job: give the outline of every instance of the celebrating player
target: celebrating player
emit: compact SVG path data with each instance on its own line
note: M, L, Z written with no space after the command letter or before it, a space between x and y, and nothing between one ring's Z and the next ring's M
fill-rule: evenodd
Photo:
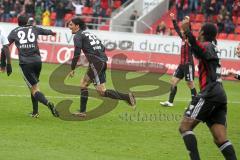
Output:
M58 116L53 103L46 99L46 98L42 92L40 92L38 85L40 73L41 71L42 65L40 53L37 40L38 39L38 35L55 35L55 33L50 30L48 30L38 27L26 24L28 23L28 17L24 15L22 15L18 17L18 27L12 30L8 37L8 39L10 46L14 41L17 48L18 48L19 56L19 63L23 77L30 90L31 94L31 98L33 107L33 111L30 116L37 118L39 116L38 109L38 102L40 102L46 106L50 109L53 116Z
M114 99L124 100L130 105L134 108L136 103L133 93L124 94L113 90L106 89L105 85L106 79L106 75L107 63L106 63L108 59L105 53L105 48L99 39L94 35L86 30L86 26L84 22L79 18L73 18L68 25L73 34L75 34L74 39L74 44L75 48L71 66L72 71L69 73L69 77L73 77L75 68L79 59L81 51L82 50L86 57L89 63L88 70L81 82L80 86L81 90L80 111L75 114L82 117L86 117L86 107L88 99L88 86L92 83L94 84L97 91L101 96L108 97Z
M194 72L195 72L194 68L194 64L191 47L190 48L189 43L187 38L183 33L183 31L179 28L175 18L175 15L172 13L171 12L170 16L173 22L174 27L176 31L182 40L181 53L181 58L180 63L175 71L171 80L171 88L169 97L168 101L162 102L159 103L163 106L170 107L174 106L173 105L173 103L177 90L177 85L185 76L185 80L187 83L187 85L190 89L192 98L197 95L196 90L194 84ZM189 19L188 15L183 18L185 19Z
M219 59L217 55L217 51L216 47L217 41L216 42L217 29L215 25L211 23L207 23L202 26L199 35L199 39L202 43L196 40L192 34L189 28L189 20L183 20L182 28L190 43L193 50L193 52L199 61L199 73L200 91L197 95L191 102L185 112L185 115L180 125L179 129L184 141L186 147L192 160L200 160L200 156L198 150L196 137L195 136L193 130L201 121L206 123L210 130L214 139L215 144L217 145L224 156L226 160L237 160L236 155L233 146L227 138L226 122L227 106L227 98L223 87L221 82L220 75L220 68Z

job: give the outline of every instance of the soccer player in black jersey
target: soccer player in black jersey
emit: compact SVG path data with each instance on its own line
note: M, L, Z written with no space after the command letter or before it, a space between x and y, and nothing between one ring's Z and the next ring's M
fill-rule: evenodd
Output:
M31 92L31 98L33 107L33 111L30 116L37 118L39 116L38 109L38 102L40 102L49 108L53 116L58 116L57 111L56 111L53 103L46 99L46 98L42 92L40 92L38 85L40 73L41 72L42 64L40 53L37 40L38 39L38 35L55 35L55 33L50 30L48 30L38 27L26 24L28 23L28 17L24 15L22 15L18 17L18 24L19 26L11 31L8 37L9 45L13 43L15 43L19 53L19 64L22 75Z
M71 66L72 71L69 74L70 77L73 77L75 68L80 57L81 49L86 57L89 63L88 70L87 72L81 81L80 87L81 89L80 108L80 112L76 113L76 115L84 117L86 116L86 107L88 99L88 86L93 83L97 91L101 96L108 97L114 99L124 100L130 105L134 108L136 103L133 93L124 94L113 90L106 89L105 85L106 79L106 75L107 63L106 63L108 59L105 53L105 48L100 40L93 34L87 31L86 30L86 26L84 22L79 18L73 18L68 25L73 34L75 34L74 39L74 46L75 48Z
M192 51L187 38L180 29L175 18L175 16L172 12L170 15L170 16L172 20L174 27L176 31L182 40L181 51L181 55L180 63L175 71L171 80L171 88L169 97L168 101L162 102L159 103L163 106L170 107L174 106L173 105L173 102L176 94L177 92L177 85L185 76L185 81L187 82L187 86L188 86L191 92L191 96L192 98L197 95L194 83L194 71L195 73L193 57L191 51L192 53ZM188 15L183 18L185 19L189 19Z
M200 122L205 122L209 128L212 135L215 143L219 148L226 160L237 160L235 152L233 146L227 138L226 122L227 106L227 98L220 78L221 72L220 65L216 47L217 43L216 38L217 33L217 29L215 25L211 23L205 23L201 28L199 33L198 42L191 32L189 28L189 20L184 20L181 26L184 32L187 37L192 49L195 56L198 60L200 91L197 95L191 102L185 112L185 115L180 125L179 131L180 131L186 147L189 152L190 160L200 160L200 156L198 150L196 137L195 136L193 130Z

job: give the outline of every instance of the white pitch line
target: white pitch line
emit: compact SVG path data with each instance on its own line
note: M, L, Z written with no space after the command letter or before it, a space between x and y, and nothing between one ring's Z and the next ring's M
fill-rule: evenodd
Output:
M8 84L10 85L5 85L5 87L12 87L25 88L28 86L24 85L14 85Z
M0 94L0 97L11 97L24 98L22 97L26 98L30 98L30 95L26 95L10 94ZM62 99L79 99L79 96L46 96L47 98ZM166 99L160 98L137 98L138 100L153 101L161 101ZM177 98L173 101L184 102L190 102L190 99L182 98ZM240 104L240 101L228 101L228 103L236 104ZM91 98L90 96L89 98Z

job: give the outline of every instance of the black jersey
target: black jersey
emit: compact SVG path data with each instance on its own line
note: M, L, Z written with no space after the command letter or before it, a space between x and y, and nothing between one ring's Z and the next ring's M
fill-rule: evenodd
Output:
M72 63L72 69L74 69L76 65L80 55L81 51L82 50L86 57L89 63L106 62L108 59L105 53L105 48L101 41L93 34L89 32L85 31L78 31L74 37L74 48L75 46L74 57Z
M38 39L38 35L54 35L55 33L50 30L44 29L39 27L27 25L28 26L20 26L11 31L11 32L8 37L10 44L14 42L15 42L16 47L18 48L19 56L19 63L22 64L26 64L38 62L41 62L41 58L37 40Z
M226 95L221 82L221 70L220 61L218 57L217 52L216 45L210 42L201 43L197 41L190 31L188 31L184 34L186 34L188 38L192 48L195 56L199 61L198 68L200 89L200 93L206 98L210 101L215 101L219 102L226 103L227 101Z

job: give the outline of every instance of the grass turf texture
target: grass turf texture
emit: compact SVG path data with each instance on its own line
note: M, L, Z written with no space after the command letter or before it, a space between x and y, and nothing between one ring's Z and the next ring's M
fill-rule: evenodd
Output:
M44 159L51 160L81 160L83 159L92 160L154 160L158 159L165 160L184 160L188 159L188 154L186 150L181 137L178 132L179 121L184 109L187 105L190 98L190 92L183 80L179 85L174 108L166 108L160 107L159 102L167 99L169 93L156 97L151 97L148 99L137 99L137 109L134 113L125 102L120 102L117 108L111 112L99 118L84 122L74 121L70 122L61 120L53 117L45 106L39 104L40 118L37 119L28 117L28 113L32 110L29 92L19 72L17 61L13 61L13 74L9 77L0 73L0 86L1 90L0 97L0 124L1 128L0 133L0 159L7 160L40 160ZM240 156L240 123L239 119L240 107L239 97L240 83L231 81L224 81L224 85L230 102L228 106L228 136L234 145L239 158ZM214 144L208 128L203 124L201 124L194 130L198 140L199 151L203 160L223 160L221 153ZM48 81L50 73L59 65L48 64L44 64L42 69L40 87L42 92L49 97L53 102L57 103L65 97L73 96L58 93L50 89ZM78 69L74 78L67 80L68 83L75 85L79 84L80 75L83 75L85 69ZM79 108L79 100L76 96L72 99L74 103L71 109L73 111ZM153 113L161 114L161 120L152 120L148 117ZM98 102L94 99L90 99L88 105L88 110ZM168 82L171 76L164 75L161 79ZM107 87L112 87L110 79L108 79ZM140 114L140 118L136 118L136 114ZM109 72L107 72L107 77L110 78ZM194 83L198 84L197 78ZM144 115L148 116L147 121ZM175 114L175 119L171 116ZM170 117L167 119L164 115Z

